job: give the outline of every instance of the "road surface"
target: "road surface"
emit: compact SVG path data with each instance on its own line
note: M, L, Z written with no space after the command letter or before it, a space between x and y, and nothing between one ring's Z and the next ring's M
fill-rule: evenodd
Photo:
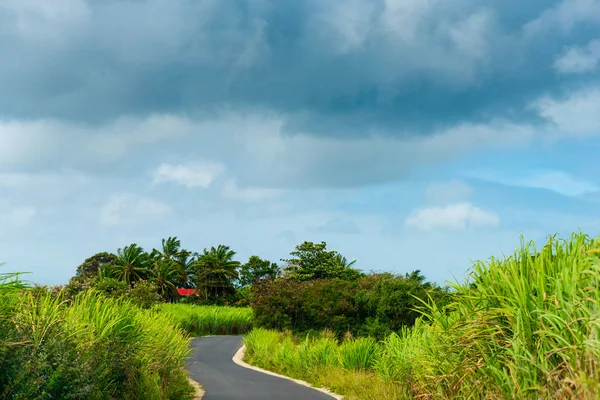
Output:
M291 381L266 374L239 366L232 361L233 357L242 346L242 336L215 336L194 339L192 343L192 352L187 364L187 368L192 378L203 386L206 392L202 400L268 400L272 399L295 400L331 400L334 398L323 393L305 386L299 385Z

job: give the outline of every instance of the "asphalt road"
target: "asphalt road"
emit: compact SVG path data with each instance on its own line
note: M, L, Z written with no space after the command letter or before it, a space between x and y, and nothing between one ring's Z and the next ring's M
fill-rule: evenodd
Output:
M242 336L216 336L197 338L192 343L192 352L187 364L187 368L193 379L201 384L206 392L203 400L265 400L272 399L295 400L331 400L332 397L311 388L297 384L288 380L265 374L239 366L232 361L233 357L242 346Z

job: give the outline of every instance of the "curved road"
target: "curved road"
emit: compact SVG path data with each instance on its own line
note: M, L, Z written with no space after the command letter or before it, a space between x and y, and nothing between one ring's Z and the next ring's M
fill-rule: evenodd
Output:
M187 364L187 368L192 378L203 386L206 392L203 399L208 400L263 400L274 399L297 400L329 400L333 398L318 391L281 378L265 374L239 366L232 361L233 357L242 346L242 336L214 336L194 339L192 343L192 352Z

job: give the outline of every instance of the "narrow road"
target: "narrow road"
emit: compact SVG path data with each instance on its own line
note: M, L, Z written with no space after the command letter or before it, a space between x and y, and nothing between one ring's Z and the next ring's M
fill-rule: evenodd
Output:
M242 336L217 336L197 338L192 343L192 352L187 364L187 368L193 379L201 384L206 392L203 400L268 400L272 399L295 400L329 400L333 398L318 391L281 378L265 374L239 366L232 361L233 357L242 346Z

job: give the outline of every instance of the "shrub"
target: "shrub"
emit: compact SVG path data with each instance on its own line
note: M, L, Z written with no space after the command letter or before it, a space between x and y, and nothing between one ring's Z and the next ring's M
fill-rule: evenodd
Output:
M290 279L279 279L277 280L267 280L256 285L253 290L252 306L258 326L281 329L291 329L298 331L318 330L327 328L341 334L349 329L353 330L360 322L358 318L359 312L353 298L358 288L358 283L339 279L327 280L317 280L302 282Z
M418 310L423 308L423 303L434 302L440 305L447 303L450 296L445 290L421 281L388 273L369 275L358 280L325 279L302 282L291 279L265 280L253 286L251 305L254 311L257 326L273 329L289 329L299 332L314 330L331 329L339 336L347 332L357 335L370 336L380 339L385 338L389 333L400 330L404 326L412 326L420 314Z
M124 296L129 290L129 286L125 282L112 278L103 278L93 283L93 288L97 291L105 294L113 298L119 298Z
M165 301L158 293L156 285L155 285L148 281L142 280L134 283L134 287L125 294L125 298L129 299L132 303L144 309L149 309L154 305L158 303Z

